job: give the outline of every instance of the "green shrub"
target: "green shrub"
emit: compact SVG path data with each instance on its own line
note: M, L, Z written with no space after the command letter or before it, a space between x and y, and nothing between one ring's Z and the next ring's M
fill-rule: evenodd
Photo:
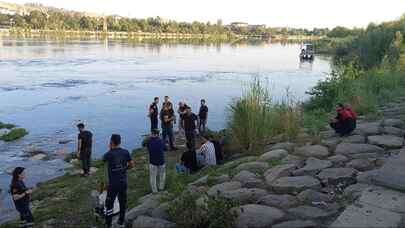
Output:
M233 142L239 145L245 153L255 153L262 152L263 147L267 144L273 136L280 134L284 134L290 137L294 136L298 132L300 115L299 107L290 98L287 91L287 98L278 103L273 103L269 90L263 84L259 79L255 78L247 89L239 99L233 100L229 107L229 111L228 128L233 139Z
M0 129L11 129L16 127L16 125L12 124L4 123L0 122Z
M185 193L170 204L168 212L171 219L179 228L214 228L219 227L228 228L232 228L237 215L229 211L230 209L239 205L231 200L219 197L214 197L203 195L200 199L200 195ZM199 203L196 203L198 199Z
M19 128L11 130L8 134L7 134L1 137L0 139L7 142L13 141L21 138L27 135L29 133L25 130L27 129L20 128Z

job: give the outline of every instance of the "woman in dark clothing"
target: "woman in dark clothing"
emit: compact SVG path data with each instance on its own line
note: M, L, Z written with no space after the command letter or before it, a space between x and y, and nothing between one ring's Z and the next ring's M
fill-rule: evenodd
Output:
M339 103L336 107L337 116L335 118L331 120L330 125L335 131L335 132L341 136L349 135L354 129L353 126L354 126L353 122L354 122L352 115L349 111L344 108L343 104Z
M30 196L32 193L32 189L27 188L24 183L23 181L25 177L24 173L24 168L22 167L16 167L13 172L12 175L13 175L10 187L10 193L12 194L12 198L14 202L15 206L17 210L20 214L20 227L33 227L34 223L33 222L33 217L29 207Z

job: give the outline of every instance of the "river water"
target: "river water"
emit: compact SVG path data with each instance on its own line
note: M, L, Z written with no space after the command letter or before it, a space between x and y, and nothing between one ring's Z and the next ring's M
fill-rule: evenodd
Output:
M27 129L31 133L23 139L12 143L0 143L0 189L0 208L10 208L9 196L6 192L10 177L4 172L19 164L29 168L28 177L29 183L34 184L61 174L64 165L60 160L64 154L73 151L75 146L74 141L66 144L59 144L60 141L76 140L76 123L83 121L93 133L95 138L93 157L98 159L106 150L110 133L118 133L122 135L124 147L130 149L139 147L144 134L148 133L147 107L155 96L163 97L168 94L174 103L183 100L197 112L200 98L206 99L210 110L208 127L215 130L225 127L228 103L234 98L240 96L243 90L253 77L260 77L268 82L275 100L282 99L288 89L297 101L309 98L305 93L330 71L330 60L326 57L318 57L311 63L298 61L299 44L272 43L265 41L205 44L191 43L193 44L145 42L141 43L113 40L59 40L0 37L0 121L14 123ZM41 150L51 155L51 161L34 161L22 157L26 151ZM3 209L8 213L0 213L0 221L10 215L10 210Z

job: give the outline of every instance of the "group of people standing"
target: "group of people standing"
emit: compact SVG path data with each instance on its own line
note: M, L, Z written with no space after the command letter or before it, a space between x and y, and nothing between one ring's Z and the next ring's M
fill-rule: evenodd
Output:
M215 165L222 160L222 154L220 142L214 139L213 136L204 136L208 117L208 108L203 98L198 116L193 113L190 107L183 102L179 102L177 112L179 116L179 132L185 135L187 148L187 151L183 153L179 162L176 166L177 171L182 172L193 172L197 170L199 165ZM148 115L151 122L151 133L146 146L149 153L149 163L150 183L153 194L165 188L165 180L166 176L165 167L165 158L164 151L167 150L166 143L168 141L171 150L176 150L174 139L174 125L177 121L176 115L168 96L166 96L160 113L158 109L159 98L155 98L153 103L149 107ZM107 195L105 202L105 215L107 227L112 227L113 210L115 199L118 198L120 208L118 224L119 227L124 227L126 207L127 203L127 170L134 167L134 163L128 150L121 148L121 136L117 134L113 134L110 139L109 148L108 152L104 154L103 161L107 163L108 178ZM25 186L24 181L25 176L23 167L16 167L13 172L13 176L10 187L10 191L17 210L20 214L21 223L19 227L32 227L34 220L29 206L30 196L32 193L32 189ZM77 125L78 131L77 156L82 161L83 177L88 177L90 173L93 138L93 133L86 129L82 122ZM201 137L202 146L197 152L196 148L196 136ZM162 133L162 138L158 129L159 118L161 123ZM159 186L157 186L156 181L159 175Z
M179 117L178 130L180 134L184 133L188 146L195 150L195 143L197 134L204 134L206 130L206 126L208 118L208 106L206 105L206 101L202 99L200 104L201 104L199 111L198 116L192 112L192 108L184 102L179 102L178 104L177 113ZM160 118L161 123L162 133L162 138L164 142L169 141L169 145L171 150L178 150L175 146L174 137L174 126L177 122L177 118L174 109L173 105L170 101L169 96L165 96L163 104L160 113L158 108L159 98L155 97L153 102L149 105L148 114L151 124L151 132L158 129L158 123ZM167 149L165 145L165 150Z

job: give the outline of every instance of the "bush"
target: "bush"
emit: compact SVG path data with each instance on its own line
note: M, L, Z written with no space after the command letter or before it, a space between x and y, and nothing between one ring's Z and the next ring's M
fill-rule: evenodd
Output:
M0 129L11 129L17 127L13 124L4 123L0 122Z
M13 141L21 138L27 135L28 133L25 129L21 128L17 128L12 130L7 134L1 137L0 139L7 142Z
M171 219L179 228L214 228L219 227L228 228L232 228L237 215L229 211L238 204L226 198L205 196L199 198L199 195L189 193L185 193L170 204L168 212Z
M273 103L272 98L267 87L264 87L259 79L255 78L240 99L233 100L229 107L229 113L228 126L234 142L241 146L242 150L248 153L259 153L274 135L283 134L287 136L292 137L298 132L300 111L298 105L296 105L288 95L281 103Z

